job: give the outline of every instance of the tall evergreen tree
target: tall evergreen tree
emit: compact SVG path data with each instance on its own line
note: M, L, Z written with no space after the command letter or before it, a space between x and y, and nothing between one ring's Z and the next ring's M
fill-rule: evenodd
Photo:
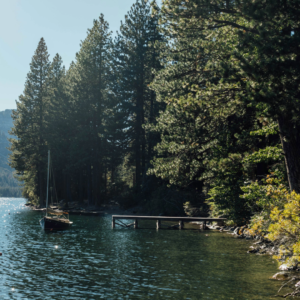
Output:
M145 176L147 167L147 161L149 162L149 154L153 145L147 138L144 126L147 122L154 120L155 109L154 92L149 89L149 85L152 79L152 68L158 67L159 63L152 44L161 37L156 29L157 25L157 19L152 17L150 6L145 0L140 0L135 3L125 17L125 22L121 23L120 32L115 41L115 52L116 56L115 63L118 67L120 93L119 94L123 107L128 113L128 132L130 158L129 161L135 166L135 183L138 190L141 186L143 177Z
M70 160L69 150L69 146L72 139L72 104L70 100L70 96L68 93L68 83L65 68L62 64L62 59L57 53L50 66L50 83L49 81L50 98L48 110L46 118L47 132L49 149L51 150L52 172L56 182L51 182L51 191L53 190L52 197L54 193L57 193L58 197L63 199L67 199L66 195L65 172ZM54 187L57 189L54 191Z
M30 72L28 73L24 91L17 102L17 108L13 113L14 126L11 133L18 139L11 139L11 149L12 153L10 157L10 165L17 170L17 174L22 175L20 178L25 181L24 195L30 199L39 200L40 205L44 205L45 191L44 187L46 183L45 179L46 177L47 147L45 121L46 112L49 101L49 67L50 69L49 56L44 39L41 38L30 65Z
M108 24L104 19L102 13L97 21L95 19L92 29L88 30L87 38L82 42L80 51L76 54L76 69L72 94L74 105L74 125L76 128L76 137L71 143L70 154L72 158L72 164L69 169L78 172L84 172L86 175L87 192L90 203L99 204L105 196L106 184L106 180L107 156L109 156L109 147L107 137L108 118L110 111L113 106L113 95L110 87L112 83L111 68L111 62L112 42Z

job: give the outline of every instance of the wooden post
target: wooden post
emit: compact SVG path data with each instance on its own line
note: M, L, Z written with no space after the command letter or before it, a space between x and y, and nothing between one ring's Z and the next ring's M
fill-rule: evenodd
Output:
M161 222L162 221L158 220L156 222L156 229L160 229L161 227Z
M115 226L115 220L116 219L112 218L112 227L114 230Z
M137 229L138 227L138 220L136 218L134 221L134 228Z
M205 230L206 228L206 221L203 221L202 229Z
M179 229L183 229L184 228L184 224L182 220L180 220L179 223Z

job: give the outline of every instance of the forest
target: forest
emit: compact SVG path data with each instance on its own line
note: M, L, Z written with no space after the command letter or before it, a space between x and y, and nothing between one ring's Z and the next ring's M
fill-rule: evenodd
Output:
M8 162L9 150L8 152L9 142L7 138L8 136L8 130L12 127L11 110L6 110L1 112L0 113L0 197L21 197L21 190L19 181L13 176L13 170L9 167Z
M199 215L226 216L232 224L251 224L253 231L268 235L273 240L285 235L299 237L300 181L300 122L299 118L300 82L300 35L299 2L290 0L251 1L164 0L159 7L155 1L137 0L121 23L119 32L113 35L102 13L93 23L69 67L65 68L59 53L50 61L45 40L41 39L32 58L23 93L17 101L17 109L13 111L14 126L11 132L17 139L11 139L10 165L16 170L18 178L24 182L23 195L30 203L45 205L47 165L47 151L51 150L51 175L55 183L49 189L60 200L87 202L90 206L100 206L113 197L123 206L143 205L152 213L173 214L193 213ZM300 243L294 241L293 260L300 254Z

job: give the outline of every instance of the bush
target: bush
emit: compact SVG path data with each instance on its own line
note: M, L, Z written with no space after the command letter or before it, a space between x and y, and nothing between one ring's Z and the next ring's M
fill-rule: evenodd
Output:
M268 229L269 233L266 237L272 241L281 240L285 241L280 247L279 255L273 257L280 261L284 261L287 265L292 266L297 265L300 261L300 195L294 192L290 193L291 194L286 194L285 202L283 209L281 209L277 206L273 208L270 215L271 223Z

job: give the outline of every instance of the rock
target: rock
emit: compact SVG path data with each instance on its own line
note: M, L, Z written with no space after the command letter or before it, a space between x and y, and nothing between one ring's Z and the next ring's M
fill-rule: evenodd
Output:
M238 235L239 233L239 227L235 228L235 230L233 232L233 234Z
M244 228L242 226L238 231L239 236L240 235L243 234L244 230Z
M252 250L251 248L248 252L247 250L247 253L256 253L260 250L258 248L254 248L254 246Z
M285 271L290 269L289 268L286 264L282 264L279 268L279 270ZM276 274L275 273L275 275L276 275Z
M284 280L288 280L289 276L289 273L287 272L279 272L275 274L271 277L270 278L270 279L284 281Z
M256 245L262 244L264 242L262 240L258 240L260 241L253 243Z
M298 281L295 285L295 287L298 287L296 288L300 287L300 281Z

